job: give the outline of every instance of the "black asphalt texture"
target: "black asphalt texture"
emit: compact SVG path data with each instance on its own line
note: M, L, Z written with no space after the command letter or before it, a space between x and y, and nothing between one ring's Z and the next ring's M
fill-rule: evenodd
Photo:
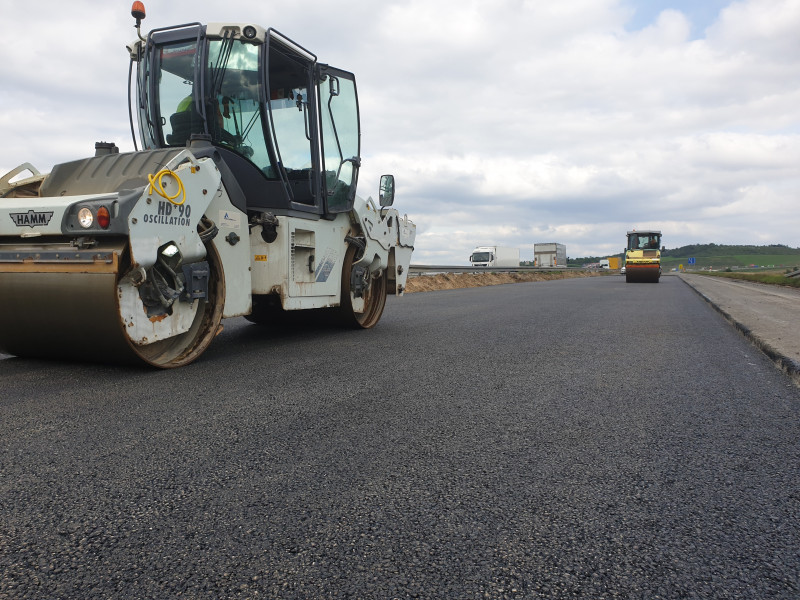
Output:
M179 370L165 371L4 358L0 366L0 599L401 598L798 598L800 594L800 390L678 277L663 277L660 284L626 284L623 277L598 277L414 294L390 299L382 322L370 332L301 327L270 330L234 318L199 361Z

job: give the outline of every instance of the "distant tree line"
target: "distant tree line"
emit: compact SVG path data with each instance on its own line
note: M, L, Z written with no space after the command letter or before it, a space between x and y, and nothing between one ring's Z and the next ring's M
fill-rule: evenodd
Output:
M800 253L800 248L792 248L786 245L780 244L776 244L760 246L748 245L719 245L712 243L708 244L696 244L688 245L673 249L667 249L661 254L666 257L682 257L686 256L701 257L711 257L737 255L795 255Z

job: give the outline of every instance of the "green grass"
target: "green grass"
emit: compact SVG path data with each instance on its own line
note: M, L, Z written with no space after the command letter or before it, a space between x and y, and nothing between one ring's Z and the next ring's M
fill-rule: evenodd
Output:
M759 265L759 267L778 268L786 268L794 270L800 266L800 254L777 254L771 255L744 254L740 255L711 256L696 257L695 265L690 265L692 269L709 268L719 269L732 268L747 269L751 265ZM685 269L690 268L688 264L688 257L668 257L662 256L662 268L668 271L682 264Z

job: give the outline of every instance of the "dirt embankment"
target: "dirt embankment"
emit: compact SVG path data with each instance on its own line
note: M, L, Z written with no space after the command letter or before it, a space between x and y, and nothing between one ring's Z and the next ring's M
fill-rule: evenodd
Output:
M406 293L410 293L463 288L478 287L511 283L543 281L581 277L601 276L605 274L596 271L558 271L554 272L529 272L507 273L447 273L432 275L423 275L412 277L407 280Z

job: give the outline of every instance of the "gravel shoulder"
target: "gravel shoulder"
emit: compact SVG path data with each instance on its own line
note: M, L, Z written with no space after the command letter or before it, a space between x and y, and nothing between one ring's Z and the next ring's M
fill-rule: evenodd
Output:
M530 272L523 271L514 273L441 273L430 275L421 275L409 278L407 282L405 293L409 293L469 288L516 283L545 281L609 275L598 271L562 271L544 272L540 271Z

